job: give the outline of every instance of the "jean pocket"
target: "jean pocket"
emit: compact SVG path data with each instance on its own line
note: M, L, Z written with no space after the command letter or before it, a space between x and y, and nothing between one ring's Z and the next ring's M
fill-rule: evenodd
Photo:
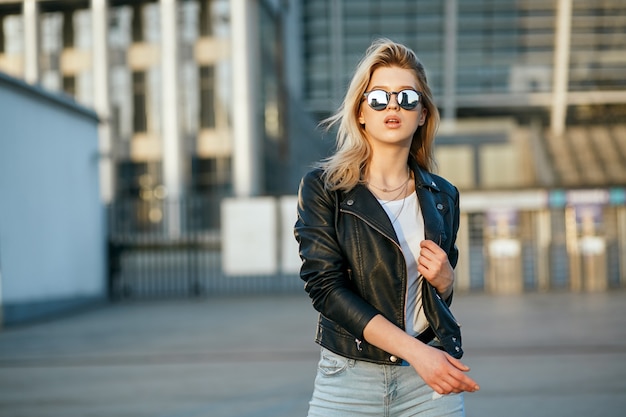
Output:
M318 366L319 372L324 376L330 377L338 375L342 373L349 365L350 360L340 355L338 355L326 349L322 349L321 356Z

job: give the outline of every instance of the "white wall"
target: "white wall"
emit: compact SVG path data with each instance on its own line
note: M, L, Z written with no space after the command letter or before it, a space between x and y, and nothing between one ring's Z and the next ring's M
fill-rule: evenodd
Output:
M221 204L222 234L222 263L224 274L231 276L289 274L298 274L301 262L298 252L299 248L294 236L293 230L297 217L297 196L292 196L274 197L230 198L223 200Z
M104 209L99 197L97 134L97 119L95 113L77 105L69 99L46 92L0 73L0 297L6 322L19 321L20 317L37 316L37 310L50 312L45 306L74 304L83 300L103 299L106 294L106 242Z

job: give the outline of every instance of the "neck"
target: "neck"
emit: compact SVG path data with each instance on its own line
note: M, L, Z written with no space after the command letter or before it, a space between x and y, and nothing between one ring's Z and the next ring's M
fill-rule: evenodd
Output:
M394 200L405 197L414 190L414 185L411 180L411 173L408 166L404 164L403 172L397 172L397 169L392 172L381 171L379 176L374 175L379 172L375 170L373 176L371 171L366 180L366 183L371 192L379 199L386 200Z
M409 150L407 149L402 149L395 152L374 152L373 156L368 165L367 175L366 180L379 186L389 188L399 184L405 180L410 173L407 163Z

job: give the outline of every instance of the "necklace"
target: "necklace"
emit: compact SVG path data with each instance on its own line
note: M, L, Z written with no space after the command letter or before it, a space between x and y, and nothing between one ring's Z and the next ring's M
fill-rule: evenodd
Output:
M383 200L379 198L379 197L375 195L379 200L380 204L384 207L390 218L392 225L396 222L402 212L407 198L406 194L408 187L408 181L405 180L404 187L400 193L396 195L393 199L389 200ZM386 205L392 201L397 201L400 196L403 196L401 205L399 209L396 213L391 213L391 207Z
M402 203L400 206L400 208L397 213L393 213L393 219L389 219L391 220L391 224L395 224L396 221L404 209L404 204L406 201L407 197L406 193L408 186L409 182L407 180L404 184L404 188L402 189L402 193L398 194L394 200L397 201L398 197L402 196ZM388 203L390 202L386 200L383 204L383 206ZM389 209L390 215L391 213L391 207L387 206Z
M377 187L377 186L367 181L367 185L368 185L378 190L386 193L390 193L399 190L404 186L406 186L409 181L411 178L409 167L407 167L407 179L397 187L392 189L384 188Z

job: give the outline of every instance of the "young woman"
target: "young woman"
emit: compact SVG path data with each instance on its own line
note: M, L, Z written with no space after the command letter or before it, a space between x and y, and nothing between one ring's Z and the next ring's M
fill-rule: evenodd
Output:
M455 243L459 222L458 190L444 179L433 174L433 142L439 119L423 67L412 50L383 38L372 44L358 66L341 107L327 122L338 127L336 152L303 178L299 190L298 215L295 231L303 261L300 274L315 309L320 312L316 340L323 347L308 416L464 416L463 392L479 390L477 383L465 373L470 369L457 359L462 356L460 329L448 307L451 301L458 252Z

